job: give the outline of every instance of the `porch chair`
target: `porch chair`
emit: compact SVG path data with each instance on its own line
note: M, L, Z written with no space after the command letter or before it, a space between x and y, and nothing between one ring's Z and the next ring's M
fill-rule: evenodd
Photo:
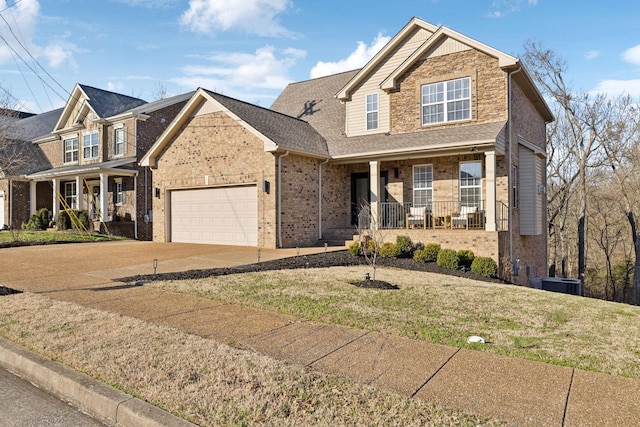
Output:
M413 228L413 226L421 226L421 228L427 228L430 217L430 215L427 211L427 206L421 207L410 207L409 211L406 215L406 219L405 223L407 228Z
M469 228L469 222L472 215L476 213L478 207L474 206L462 206L459 215L452 215L452 228Z

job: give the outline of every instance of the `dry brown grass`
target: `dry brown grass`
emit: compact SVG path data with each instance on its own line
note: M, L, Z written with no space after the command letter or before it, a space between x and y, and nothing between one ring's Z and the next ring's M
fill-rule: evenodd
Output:
M293 315L323 322L341 324L462 347L467 345L465 341L469 335L481 335L491 344L483 346L473 345L477 349L539 361L631 377L640 378L640 307L513 286L482 282L457 277L401 270L378 268L378 278L399 286L400 290L374 290L355 287L349 283L361 280L368 266L277 271L223 276L211 279L151 283L147 285Z
M359 384L311 372L301 367L286 364L256 353L240 350L167 327L150 324L139 320L55 300L39 295L25 293L0 297L0 335L122 389L201 425L221 426L234 425L327 425L478 426L500 425L497 421L448 410L439 410L422 402L379 391Z

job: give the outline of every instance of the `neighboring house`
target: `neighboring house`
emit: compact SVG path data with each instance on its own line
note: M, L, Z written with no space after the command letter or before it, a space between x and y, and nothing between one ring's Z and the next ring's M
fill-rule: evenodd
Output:
M38 147L32 143L33 139L49 134L59 117L62 109L52 111L36 115L26 113L12 115L13 119L4 121L4 125L0 126L0 228L19 228L28 218L30 211L29 205L30 201L30 185L25 175L45 169L50 168L51 164Z
M546 274L545 182L546 126L554 117L519 60L447 28L434 26L415 17L362 69L288 85L269 110L199 88L140 163L154 169L154 240L272 247L294 247L322 243L343 233L353 235L361 208L368 203L386 240L395 241L395 235L409 235L414 242L439 243L445 248L473 250L476 256L490 256L499 264L501 278L525 284L529 276Z
M96 229L118 235L147 240L152 237L151 176L147 168L139 168L138 161L172 120L193 93L185 94L149 103L140 99L78 84L73 90L69 99L47 134L31 141L45 154L50 166L25 175L30 184L30 214L45 206L50 210L54 219L62 209L68 208L87 211Z

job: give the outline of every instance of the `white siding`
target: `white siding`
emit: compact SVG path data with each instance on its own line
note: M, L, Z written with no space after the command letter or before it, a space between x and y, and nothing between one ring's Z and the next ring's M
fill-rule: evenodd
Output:
M447 37L443 40L438 43L429 50L422 59L432 58L449 54L456 53L472 49L471 47L456 40Z
M346 135L352 136L375 133L384 133L389 131L390 119L390 102L388 94L379 88L380 84L428 38L432 33L423 29L419 29L411 34L402 44L391 53L387 60L373 69L371 73L366 79L351 95L351 99L346 104ZM366 131L366 94L379 93L379 128L374 131Z

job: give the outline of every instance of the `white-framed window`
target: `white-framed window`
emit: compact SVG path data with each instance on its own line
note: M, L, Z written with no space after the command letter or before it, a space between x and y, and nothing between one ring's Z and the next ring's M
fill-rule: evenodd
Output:
M116 206L120 206L124 204L126 201L126 187L125 182L124 182L120 179L119 179L115 181L114 190L114 202Z
M424 125L464 120L470 119L471 115L470 107L471 103L470 89L471 81L470 77L423 85L421 89L422 123Z
M475 207L482 210L482 163L478 161L474 161L472 162L464 162L460 163L459 188L460 206Z
M379 107L378 96L377 92L372 94L366 94L366 126L367 130L373 130L378 129L379 125L378 118Z
M433 167L429 164L424 165L415 165L413 168L413 207L427 207L429 211L432 209L433 199Z
M66 205L73 209L77 209L77 187L75 181L71 181L69 182L65 182L65 191L64 196Z
M513 166L512 173L512 205L514 208L518 208L519 191L518 190L518 168L517 166Z
M119 127L114 129L114 156L120 156L126 154L126 133L124 127Z
M64 151L64 163L78 162L78 140L77 136L72 138L68 138L63 141Z
M83 159L94 159L98 158L99 149L99 145L98 130L86 133L83 134Z

